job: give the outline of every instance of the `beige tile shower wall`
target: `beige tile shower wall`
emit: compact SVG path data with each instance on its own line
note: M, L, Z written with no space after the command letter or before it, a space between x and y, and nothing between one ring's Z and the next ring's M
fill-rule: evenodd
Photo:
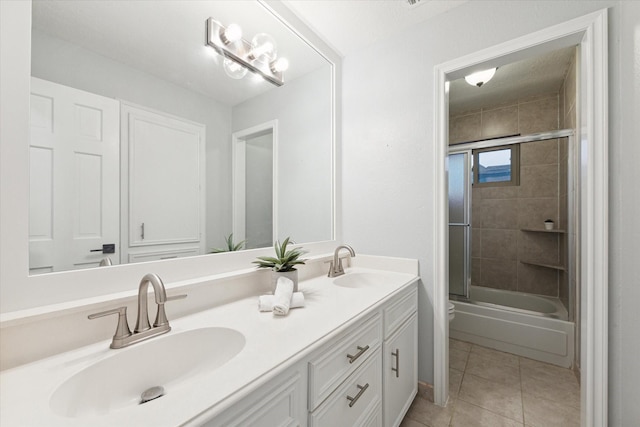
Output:
M473 141L519 134L523 135L559 129L559 95L555 93L518 100L512 104L470 111L449 118L449 136L450 144Z
M559 167L560 157L559 140L551 140L521 144L520 172L520 186L472 188L472 284L482 286L552 296L559 296L559 274L557 270L523 264L520 260L527 260L550 264L561 263L560 237L555 234L522 232L522 228L542 229L544 220L550 218L560 225L560 185L562 172ZM554 94L522 100L515 104L465 113L450 120L450 137L453 143L516 134L527 134L559 129L559 94Z
M559 142L555 140L528 143L521 146L521 185L510 187L495 187L473 188L472 193L472 284L482 286L558 297L558 270L524 264L519 261L526 260L550 264L560 264L560 238L557 234L522 232L523 228L542 229L544 220L550 218L559 223L558 183L559 185L558 148Z

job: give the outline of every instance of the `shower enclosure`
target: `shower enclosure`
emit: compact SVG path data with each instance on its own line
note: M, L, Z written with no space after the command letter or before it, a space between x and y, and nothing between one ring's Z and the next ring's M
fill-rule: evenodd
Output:
M456 316L450 326L450 336L564 366L570 366L573 358L573 343L576 284L575 269L576 217L575 213L576 191L573 138L573 129L452 145L448 157L449 185L449 297L456 304ZM554 221L552 229L545 229L544 221L550 219Z

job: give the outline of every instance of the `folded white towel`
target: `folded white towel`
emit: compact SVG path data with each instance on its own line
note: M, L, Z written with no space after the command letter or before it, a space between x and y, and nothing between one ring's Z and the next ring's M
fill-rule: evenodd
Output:
M263 295L259 297L259 310L263 312L268 312L273 311L274 295ZM290 305L290 309L304 307L305 303L304 294L301 292L293 292Z
M273 314L283 316L287 315L290 308L294 285L292 280L285 277L280 277L277 281L276 288L274 293L273 310Z

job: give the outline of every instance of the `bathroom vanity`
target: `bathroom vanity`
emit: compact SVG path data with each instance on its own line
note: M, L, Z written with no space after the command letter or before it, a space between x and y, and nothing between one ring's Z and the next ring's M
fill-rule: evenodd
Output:
M328 255L315 258L303 267L300 289L305 294L306 306L281 317L257 310L257 297L264 289L262 283L266 276L257 271L239 272L235 280L253 290L222 305L204 304L208 289L220 286L230 277L166 285L168 296L187 293L188 299L168 303L167 312L172 328L169 333L120 350L109 349L109 340L72 349L60 354L2 371L0 378L2 399L0 425L124 425L289 426L398 426L417 392L417 261L360 255L352 260L341 277L326 278ZM164 386L165 395L140 405L140 393L153 386ZM115 328L115 317L86 321L90 326ZM3 324L4 331L24 327L24 319ZM50 328L63 327L64 316L49 317ZM71 309L82 316L96 306Z

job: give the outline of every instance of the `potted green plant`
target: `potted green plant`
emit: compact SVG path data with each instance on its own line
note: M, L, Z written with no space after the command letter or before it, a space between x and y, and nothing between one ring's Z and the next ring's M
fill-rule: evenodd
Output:
M244 240L236 244L233 241L233 233L232 233L227 237L225 239L227 246L227 248L213 248L210 253L220 253L227 252L238 251L243 249L243 246L246 241L247 240Z
M306 259L301 259L301 256L307 252L298 247L287 250L290 240L288 236L280 245L279 241L274 242L275 257L263 256L258 257L253 263L257 264L257 268L268 268L272 270L272 284L274 291L278 279L281 275L292 280L294 284L294 292L298 290L298 270L294 267L305 264Z

